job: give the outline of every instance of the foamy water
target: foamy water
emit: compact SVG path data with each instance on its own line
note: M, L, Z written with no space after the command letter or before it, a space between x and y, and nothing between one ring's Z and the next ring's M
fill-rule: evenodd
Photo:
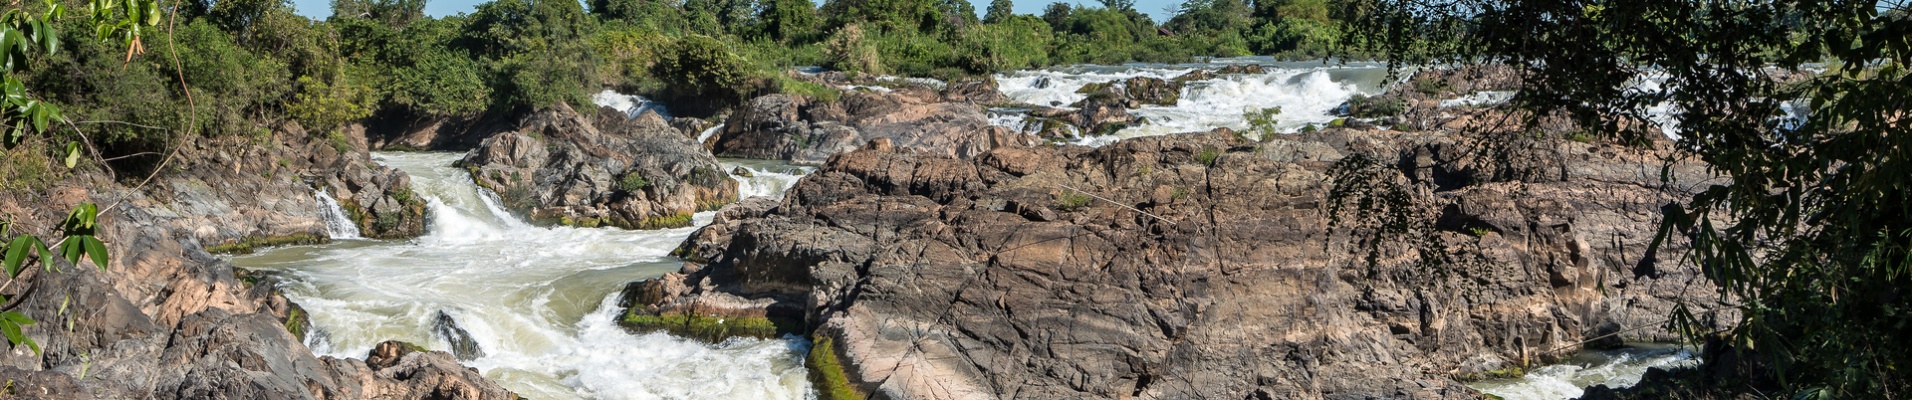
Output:
M1637 384L1647 369L1692 366L1696 361L1691 352L1682 348L1651 345L1608 351L1587 352L1576 356L1561 364L1536 368L1521 378L1489 380L1469 384L1474 388L1506 400L1555 400L1577 398L1585 393L1585 388L1597 385L1605 385L1616 388L1630 387Z
M1147 105L1129 112L1148 121L1144 124L1130 127L1107 136L1084 138L1079 144L1101 145L1125 138L1211 130L1217 128L1246 129L1243 113L1275 107L1282 109L1274 129L1290 133L1309 125L1324 125L1336 119L1333 111L1354 95L1380 93L1386 74L1385 67L1373 64L1352 64L1344 66L1325 66L1317 63L1269 63L1262 74L1218 74L1213 79L1186 81L1178 103L1172 106ZM1172 79L1199 69L1217 70L1228 63L1215 64L1103 66L1073 66L998 74L996 78L1001 91L1014 101L1039 106L1066 108L1088 96L1077 92L1088 84L1113 82L1134 77ZM991 122L1018 129L1027 129L1022 120L1006 110L994 110Z
M330 238L335 240L346 239L361 239L361 233L358 227L350 218L337 200L330 196L327 190L315 190L315 195L321 207L326 224L328 234Z
M283 277L287 296L304 307L313 321L308 344L319 354L361 358L378 342L394 339L417 343L434 350L449 350L450 342L433 331L433 316L443 311L481 346L485 356L463 362L525 397L543 399L601 398L606 399L799 399L812 397L801 360L808 343L799 338L734 340L714 346L661 333L634 335L617 326L616 293L628 282L676 270L682 263L667 254L695 229L689 228L646 231L530 226L499 207L494 197L474 186L465 171L450 165L462 156L454 153L378 153L376 160L410 173L415 191L429 203L428 232L412 241L343 241L328 245L278 248L232 259L235 265ZM808 169L757 162L724 163L726 172L743 166L755 177L739 178L742 194L778 196ZM696 214L695 225L708 224L714 212Z

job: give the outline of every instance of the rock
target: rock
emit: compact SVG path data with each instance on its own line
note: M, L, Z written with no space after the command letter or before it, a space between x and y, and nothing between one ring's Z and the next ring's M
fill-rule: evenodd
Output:
M1175 106L1179 101L1184 82L1180 80L1166 80L1149 77L1132 77L1120 81L1085 85L1078 93L1090 94L1092 98L1099 96L1120 99L1132 109L1144 104L1167 106Z
M433 321L433 332L447 341L451 345L452 353L458 360L472 360L484 357L484 351L468 332L458 325L454 319L441 309L435 315Z
M1105 95L1093 95L1088 98L1076 104L1078 111L1075 115L1074 124L1078 127L1087 135L1100 136L1110 134L1133 125L1141 123L1141 119L1132 115L1128 112L1129 106L1121 99Z
M701 311L800 320L818 341L832 341L853 385L885 398L1477 398L1453 378L1563 357L1603 323L1653 327L1677 299L1705 307L1712 297L1696 267L1659 259L1660 276L1629 274L1643 258L1660 206L1680 196L1653 176L1620 172L1660 165L1655 152L1562 141L1529 144L1534 168L1496 170L1453 150L1482 144L1469 137L1336 128L1252 144L1225 132L1127 139L1104 147L996 148L969 160L877 146L842 154L797 184L780 204L743 207L692 235L677 252L698 264L651 286L626 314L650 319ZM1399 183L1425 231L1412 234L1442 240L1450 264L1429 265L1402 240L1364 239L1361 229L1331 227L1329 169L1353 154L1376 160L1378 180ZM1704 167L1684 162L1671 170L1684 181L1703 180ZM1670 333L1651 328L1622 335L1629 340L1665 339ZM1109 199L1077 201L1066 185ZM1366 263L1363 242L1376 243L1374 265ZM1465 173L1470 183L1440 177Z
M747 178L754 177L754 173L747 168L740 166L735 168L731 171L731 175L736 177Z
M933 92L920 89L906 89L887 92L848 92L838 102L820 103L798 96L775 94L753 99L729 119L712 148L717 154L734 157L783 160L801 164L822 164L832 155L852 150L874 138L889 138L899 147L962 158L972 157L1001 145L1034 143L1034 137L991 126L983 109L975 104L947 101Z
M1216 75L1214 71L1203 69L1196 69L1172 79L1173 81L1183 83L1198 81L1213 80Z
M950 83L943 89L942 96L945 100L952 102L960 102L976 104L1003 104L1011 101L1008 97L1000 92L996 81L993 76L984 76L982 77L955 81Z
M486 140L461 161L479 185L497 193L507 206L537 223L582 226L614 226L629 229L650 229L689 226L692 213L716 209L737 199L737 182L724 173L719 163L701 146L650 111L628 120L620 114L586 117L561 104L527 116L519 131L498 135Z
M419 377L454 376L466 398L512 398L511 394L445 355L427 357L408 369L381 376L341 375L342 368L370 371L361 361L315 358L296 335L311 323L299 306L285 299L270 276L239 272L211 252L245 252L255 247L327 241L325 219L313 189L324 190L342 203L358 205L361 228L369 237L406 237L423 232L422 200L410 197L410 179L403 172L379 166L370 159L360 128L349 126L337 134L307 132L295 122L273 127L271 140L235 137L186 141L171 164L147 185L135 188L95 170L71 171L48 191L0 191L0 214L26 221L56 221L82 200L114 208L101 214L99 234L112 256L109 266L65 266L52 273L37 266L21 277L25 282L0 289L18 303L9 307L37 321L22 330L42 346L37 353L22 347L0 354L0 376L16 382L11 396L63 398L422 398L445 381L426 383ZM50 237L41 224L22 224L13 231Z
M1229 65L1214 72L1219 75L1234 74L1262 74L1266 73L1265 67L1261 65L1251 64L1245 65Z

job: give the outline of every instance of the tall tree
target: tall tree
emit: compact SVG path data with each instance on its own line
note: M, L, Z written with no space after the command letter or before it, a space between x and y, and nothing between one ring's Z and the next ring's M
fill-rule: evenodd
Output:
M1912 348L1903 339L1912 333L1912 184L1912 89L1912 21L1890 15L1905 8L1903 2L1787 0L1597 1L1562 0L1367 0L1350 3L1357 28L1345 41L1387 54L1395 65L1422 65L1456 61L1505 63L1519 68L1525 82L1512 104L1531 110L1568 112L1589 129L1623 143L1639 143L1656 132L1649 110L1673 108L1680 156L1698 158L1726 179L1722 184L1681 182L1705 185L1689 202L1668 206L1659 242L1678 237L1691 241L1690 256L1737 309L1738 324L1727 332L1724 343L1755 352L1767 372L1777 378L1781 398L1893 398L1912 393ZM1689 322L1704 310L1680 309L1676 321Z
M992 0L986 11L983 22L991 24L1001 23L1014 15L1012 0Z

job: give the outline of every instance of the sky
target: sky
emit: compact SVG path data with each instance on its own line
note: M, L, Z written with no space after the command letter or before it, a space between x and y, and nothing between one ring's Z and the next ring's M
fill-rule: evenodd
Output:
M426 14L439 17L471 12L478 5L491 0L433 0L426 3ZM1180 0L1135 0L1136 9L1148 15L1158 23L1166 21L1172 14L1168 9L1180 4ZM329 17L331 12L331 0L291 0L300 15L315 19L323 19ZM1038 15L1046 5L1057 0L1016 0L1013 7L1016 13ZM986 11L990 0L970 0L979 14ZM1101 6L1096 0L1059 0L1073 4ZM812 1L821 4L819 0Z

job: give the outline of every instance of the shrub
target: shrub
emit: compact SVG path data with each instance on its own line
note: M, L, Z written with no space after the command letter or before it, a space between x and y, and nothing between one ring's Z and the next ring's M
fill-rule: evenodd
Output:
M1195 160L1203 165L1212 167L1219 158L1222 152L1220 149L1212 146L1206 146L1195 155Z
M881 57L875 46L858 25L852 24L841 28L826 42L825 46L829 67L846 72L857 73L883 74L885 71Z
M632 172L628 172L618 181L618 189L627 192L636 192L648 187L651 183L639 174Z
M684 37L652 67L652 73L666 85L666 96L675 103L682 104L685 111L691 114L704 114L714 112L720 108L741 102L752 90L746 87L755 71L747 61L728 50L725 44L709 36L694 35Z

